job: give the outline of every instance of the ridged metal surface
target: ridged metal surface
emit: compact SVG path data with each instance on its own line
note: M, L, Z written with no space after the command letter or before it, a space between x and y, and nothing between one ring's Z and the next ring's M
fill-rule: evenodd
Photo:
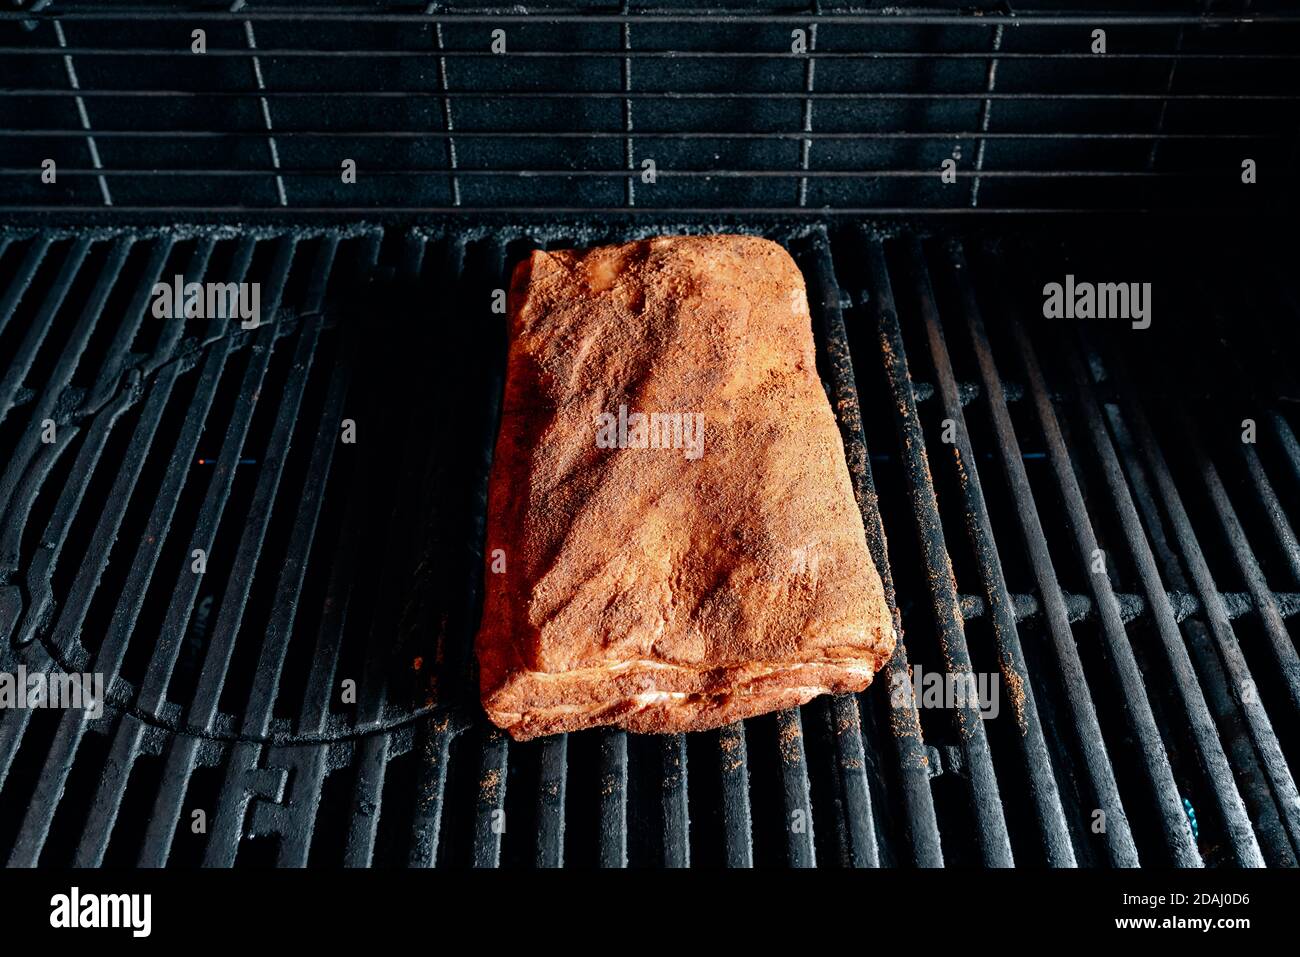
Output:
M791 249L808 282L820 371L840 425L851 478L900 635L900 651L873 688L711 732L658 738L597 729L518 745L487 725L478 706L471 646L480 604L486 484L502 383L505 329L490 300L527 249L592 241L580 230L431 233L390 229L81 231L0 236L1 440L0 671L101 671L108 682L106 713L0 710L0 853L9 864L512 866L1295 864L1300 814L1291 767L1296 743L1292 632L1300 604L1294 541L1297 466L1288 371L1270 364L1246 382L1262 354L1240 335L1222 339L1237 365L1199 394L1181 376L1197 361L1191 335L1212 337L1234 295L1220 288L1158 369L1137 333L1044 326L1024 311L1027 276L1079 262L1054 246L873 232L853 227L771 232ZM265 323L253 331L204 320L156 320L148 310L152 283L175 275L261 282ZM1005 693L999 717L890 702L917 667L996 674ZM1217 412L1217 388L1259 418L1259 444L1241 446L1234 411ZM1253 294L1285 310L1286 287L1261 282ZM205 574L190 571L194 548L208 552ZM347 419L358 426L355 446L337 439ZM1103 575L1088 570L1096 549L1109 556ZM1193 838L1183 802L1194 805L1200 835Z

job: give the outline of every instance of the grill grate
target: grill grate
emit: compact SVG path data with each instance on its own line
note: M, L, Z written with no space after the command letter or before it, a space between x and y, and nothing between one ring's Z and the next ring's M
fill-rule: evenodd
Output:
M477 706L470 644L478 612L485 495L505 349L500 323L473 322L527 248L608 239L577 229L448 233L384 229L17 232L0 235L0 351L11 357L0 391L0 441L11 450L0 476L0 672L102 671L108 681L105 714L0 709L0 852L10 864L753 865L1297 863L1300 805L1291 771L1297 746L1295 625L1300 591L1292 509L1300 476L1292 379L1228 325L1239 310L1276 317L1276 334L1290 344L1288 291L1243 252L1238 279L1212 296L1174 292L1198 267L1189 249L1170 247L1161 315L1191 318L1141 333L1095 327L1050 339L1024 318L1046 275L1127 260L1114 243L882 234L851 226L771 233L789 245L808 280L823 379L838 415L865 527L906 642L875 688L709 733L655 737L602 729L517 745L485 723ZM149 316L152 284L175 274L262 283L265 323L255 330ZM890 707L888 689L914 670L998 672L1015 694L999 717ZM1238 411L1262 424L1260 445L1241 445ZM357 445L337 441L345 418L357 422ZM1088 573L1095 548L1107 555L1107 574ZM191 573L192 549L208 552L206 573ZM1188 828L1184 801L1196 807L1200 839ZM356 704L342 701L344 680L356 681ZM56 422L55 442L40 441L44 420Z
M300 213L598 212L661 211L769 214L946 213L1136 209L1265 214L1295 205L1285 174L1296 154L1296 130L1276 118L1300 97L1295 68L1300 16L1282 4L1188 2L1182 11L1158 3L1124 11L1060 11L1050 5L860 10L836 3L730 12L704 9L574 9L544 2L508 12L394 1L326 11L302 4L163 4L37 3L0 14L0 213L74 215L95 211L212 214L290 209ZM1243 189L1243 160L1255 160L1259 179ZM42 163L57 163L57 181L41 182ZM346 160L356 163L356 182L343 182ZM195 30L204 30L205 53L193 52Z

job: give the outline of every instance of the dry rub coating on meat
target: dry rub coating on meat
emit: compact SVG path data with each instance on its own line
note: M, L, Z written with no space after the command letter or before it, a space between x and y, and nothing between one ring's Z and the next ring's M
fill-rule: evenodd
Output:
M747 236L662 237L584 251L535 252L513 272L509 305L510 341L501 427L490 480L484 613L477 641L482 701L491 720L519 739L607 724L642 732L697 731L805 702L822 693L863 690L894 650L892 620L865 539L835 419L816 372L811 322L801 273L782 246ZM631 415L659 413L660 447L640 447ZM623 447L597 437L621 412L626 416ZM673 412L700 426L698 436L664 427Z

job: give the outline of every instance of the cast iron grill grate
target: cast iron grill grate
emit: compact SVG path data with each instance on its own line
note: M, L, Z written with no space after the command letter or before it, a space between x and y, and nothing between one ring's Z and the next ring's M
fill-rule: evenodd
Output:
M840 3L740 6L731 11L674 6L533 4L504 11L457 3L386 2L327 9L300 3L120 4L27 0L0 17L0 213L62 215L149 212L186 220L199 214L291 211L302 214L653 212L847 214L1136 209L1268 213L1294 207L1295 123L1285 122L1299 98L1300 16L1285 3L1193 0L1111 10L1062 10L1053 3L858 7ZM1256 164L1253 185L1241 182L1246 161Z
M1125 274L1133 252L1110 237L1062 242L772 227L807 276L823 378L839 419L869 541L896 600L906 647L866 695L833 697L716 732L662 738L596 730L517 745L486 725L476 701L470 643L478 620L485 491L501 385L504 333L490 297L526 249L627 237L587 227L446 232L357 227L316 230L183 229L0 233L0 444L0 672L102 671L109 681L103 718L50 710L0 710L0 853L9 864L642 865L1296 863L1300 818L1294 780L1299 677L1292 631L1300 604L1294 375L1279 358L1295 349L1293 289L1250 251L1208 267L1192 239L1169 238L1153 276L1161 310L1150 330L1035 322L1045 276ZM153 282L176 275L261 283L263 326L155 319L147 309ZM989 721L948 709L891 709L889 684L915 668L1000 673L1012 694ZM1258 444L1239 441L1245 417L1258 422ZM192 549L208 554L203 575L192 573ZM339 441L345 419L356 424L356 443Z

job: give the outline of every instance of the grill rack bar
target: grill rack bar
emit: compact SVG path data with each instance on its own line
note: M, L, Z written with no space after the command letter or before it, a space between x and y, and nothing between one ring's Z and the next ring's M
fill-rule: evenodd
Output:
M47 253L52 242L51 237L43 236L30 245L18 270L0 302L0 333L3 333Z
M833 731L836 753L840 829L846 839L848 863L854 866L878 866L879 856L874 830L874 816L869 785L866 775L865 749L856 699L848 696L837 696L824 702L824 719ZM828 337L845 336L841 306L844 296L837 282L829 240L824 231L816 231L802 249L795 249L801 258L811 306L823 320L823 332ZM856 402L856 393L851 384L837 382L832 389L848 389ZM844 370L840 364L832 363L832 375L839 376Z
M777 713L776 719L785 815L784 827L789 865L796 868L816 867L816 851L813 838L813 814L811 790L804 738L804 732L800 709L792 708Z
M1300 583L1300 543L1282 507L1281 502L1268 477L1257 453L1251 444L1243 444L1240 450L1254 489L1269 516L1271 524L1276 531L1279 545L1284 555L1294 582Z
M0 20L37 21L54 19L98 21L147 17L157 21L202 19L214 21L271 20L280 21L357 23L414 22L518 24L539 23L646 23L711 23L750 26L757 23L802 25L812 17L819 23L968 26L984 27L1011 26L1198 26L1207 27L1261 24L1294 24L1300 21L1300 15L1284 12L1235 13L1214 11L1198 13L1131 13L1116 11L1039 12L1025 9L1009 15L995 10L955 14L944 12L902 12L895 10L828 12L810 6L806 13L727 12L709 8L685 9L670 13L539 10L525 14L497 10L412 12L400 13L355 6L352 13L264 8L233 13L223 10L178 11L173 8L143 5L101 9L0 11Z
M739 722L720 729L718 733L719 767L721 780L725 865L731 868L749 868L754 866L753 847L753 834L749 787L748 753L745 725Z
M171 236L154 239L151 256L115 336L107 347L107 353L81 411L85 414L91 414L108 403L119 388L132 342L142 326L154 285L160 278L175 245ZM144 367L144 374L156 374L162 363L172 360L182 333L178 326L164 331L150 359ZM206 237L196 245L194 257L187 267L187 275L202 277L215 246L211 237Z
M789 92L779 91L585 90L581 91L507 90L308 90L272 89L262 90L102 89L76 91L26 87L0 89L0 95L43 98L94 97L205 99L286 99L355 97L364 99L521 100L569 99L577 95L590 99L694 101L732 100L865 101L989 100L1024 101L1055 99L1086 101L1144 100L1166 102L1287 100L1297 98L1289 94L1206 92L1171 93L1058 91L1054 92L1017 91L974 93L967 91L890 91L886 90ZM780 135L802 140L841 136L884 137L1037 137L1039 132L961 131L863 131L859 133L808 131L780 131ZM547 131L568 136L586 135L623 139L629 131ZM468 130L468 136L539 135L534 132ZM689 136L691 131L648 131L632 135L646 137ZM748 136L745 132L717 130L693 135L728 138ZM1179 138L1180 134L1145 130L1141 135L1152 138ZM1087 140L1092 134L1088 130L1059 134ZM419 131L448 134L449 138L459 137L461 130ZM1188 138L1203 138L1211 134L1181 134ZM72 137L77 131L64 131Z
M627 733L621 729L605 728L599 730L599 765L600 785L598 819L599 835L599 866L606 868L626 868L628 864L628 758Z
M1201 670L1203 686L1219 727L1227 729L1227 747L1257 824L1256 829L1270 866L1295 866L1296 857L1283 827L1269 783L1261 768L1252 742L1245 730L1212 640L1201 619L1179 619ZM1200 614L1199 598L1187 591L1187 581L1167 539L1154 495L1141 465L1135 443L1116 405L1107 402L1105 413L1133 495L1150 535L1150 545L1159 559L1161 575L1171 587L1181 591L1168 593L1177 618L1190 602ZM1224 596L1231 616L1236 617L1234 609L1250 608L1249 595L1237 594L1235 605ZM1182 596L1186 602L1175 601L1176 595Z
M879 868L881 860L876 833L876 820L871 797L868 758L861 727L861 718L857 697L849 695L837 695L832 698L824 709L828 730L836 744L837 758L835 769L843 810L840 820L843 831L839 841L845 852L841 858L846 866Z
M1269 641L1269 645L1290 695L1292 709L1300 710L1300 658L1282 620L1282 613L1271 591L1218 471L1207 455L1184 410L1177 415L1184 440L1192 451L1225 537L1244 578L1255 608Z
M1145 770L1157 795L1165 836L1178 867L1198 867L1203 865L1181 798L1132 647L1123 627L1108 570L1089 575L1111 660L1128 700L1127 712L1143 756ZM1038 417L1076 541L1080 563L1086 566L1101 550L1069 453L1057 414L1052 406L1037 355L1018 316L1011 319L1014 340L1018 349Z
M358 456L352 468L353 492L349 497L341 535L330 565L330 576L312 655L310 673L298 712L297 730L306 737L319 737L326 729L345 625L356 599L355 579L359 564L363 526L364 502L384 482L381 455ZM287 804L253 802L251 814L254 829L265 833L274 832L282 835L277 862L282 867L305 867L308 863L332 747L328 746L307 750L299 748L271 749L265 758L269 766L294 770ZM420 752L425 761L417 780L436 785L412 825L418 839L412 843L411 855L421 854L430 865L436 860L441 810L445 792L447 759L452 740L459 729L444 721L429 724L433 739ZM359 256L363 268L373 268L380 254L379 234L370 234Z
M1199 284L1199 298L1208 305L1210 316L1218 332L1225 368L1230 371L1237 389L1249 398L1251 407L1266 410L1265 422L1300 480L1300 449L1285 419L1272 407L1273 403L1262 394L1257 379L1248 373L1236 346L1229 334L1229 322L1216 294ZM1290 572L1293 584L1300 585L1300 544L1271 481L1268 477L1255 446L1248 443L1240 443L1240 451L1252 484L1267 514ZM1293 315L1296 307L1294 301L1290 306ZM1238 265L1244 270L1250 268L1244 263Z
M925 441L909 376L905 348L894 299L891 277L880 242L868 242L864 253L867 280L874 295L873 313L877 323L882 361L897 411L896 423L918 539L921 546L936 626L947 672L960 674L973 672L962 621L958 612L956 587L928 461L924 453ZM984 726L978 711L968 703L953 711L965 765L971 776L971 790L984 865L1001 867L1015 865L996 776Z
M1209 778L1238 863L1244 867L1262 867L1266 863L1252 828L1247 810L1234 780L1232 771L1182 637L1168 596L1161 583L1154 556L1141 527L1141 522L1115 451L1105 430L1104 420L1078 355L1070 354L1067 358L1070 374L1093 446L1102 462L1105 480L1119 516L1130 554L1138 567L1144 592L1170 667L1170 672L1199 755L1202 767ZM1118 605L1118 597L1112 593L1112 600Z
M422 733L422 745L417 752L420 759L420 772L417 778L416 808L412 825L412 838L406 864L413 868L431 868L437 861L442 818L446 800L447 774L450 762L450 748L456 733L446 720L429 723Z
M818 264L811 287L814 324L825 344L832 405L836 411L855 494L862 516L867 544L881 579L887 606L892 610L896 650L880 674L889 689L906 688L904 707L889 709L888 724L896 758L902 802L912 851L908 863L922 867L943 866L943 851L929 780L933 770L930 752L926 749L914 697L908 658L887 550L884 526L867 446L860 399L838 285L832 286L823 255L813 261ZM873 708L863 708L863 723L875 742L884 740Z
M12 565L20 552L20 540L35 494L55 462L62 443L54 449L42 442L37 431L28 429L19 440L0 476L0 503L7 503L8 519L0 529L0 562ZM86 347L133 244L129 237L115 241L64 350L33 405L32 419L44 422L54 414L60 396L70 383L77 363ZM48 596L36 597L35 580L29 574L28 621L46 612ZM0 382L0 391L11 397L4 409L11 410L16 404L12 399L22 384L22 373L16 373ZM58 548L43 550L40 562L48 567L58 560ZM58 516L52 517L51 522L70 520L70 508L60 508ZM20 644L31 639L21 624L17 633ZM75 433L75 427L63 436L64 443ZM60 540L47 534L46 541Z
M384 59L408 58L499 59L501 55L488 50L377 48L373 49L231 48L210 47L204 55L228 59L291 58L361 58ZM807 56L820 60L1043 60L1086 61L1097 60L1093 53L1017 51L997 53L989 51L843 51L823 50ZM582 51L580 56L595 59L670 59L802 60L807 58L782 51L596 49ZM0 46L0 54L19 56L94 56L107 57L134 56L186 58L195 55L187 48L145 47L63 47L53 48ZM1288 61L1300 58L1295 54L1244 52L1212 54L1152 51L1146 52L1106 54L1109 59L1147 61L1207 60L1214 61ZM509 57L525 59L569 59L575 55L571 50L512 50Z
M1252 737L1263 768L1277 797L1281 818L1293 845L1300 849L1300 796L1267 713L1261 702L1244 691L1254 685L1249 666L1231 626L1221 597L1194 532L1181 498L1145 413L1134 398L1123 359L1112 355L1109 366L1119 391L1119 404L1133 431L1134 437L1158 490L1180 551L1205 610L1205 617L1230 681L1230 687Z
M84 619L91 596L108 561L108 544L115 536L139 470L127 468L119 471L113 486L110 505L101 513L88 554L98 558L82 564L51 630L54 647L68 648L70 637ZM91 427L76 460L79 483L65 489L43 539L55 543L44 565L46 571L55 565L78 502L82 500L92 472L102 455L108 431L126 406L125 395L116 403L96 403L104 412ZM171 389L175 365L164 368L151 389L126 455L126 462L139 462L149 444ZM84 724L69 714L62 721L43 776L49 781L62 780L84 732ZM19 621L16 609L11 619L17 647L33 646L39 614L48 606L49 579L28 575L28 589L31 602L27 621ZM89 667L106 673L106 688L111 689L117 678L124 649L124 636L120 630L109 634ZM31 712L23 711L0 727L0 784L21 740ZM145 272L142 287L156 279L171 248L170 240L158 243ZM190 261L191 275L202 275L213 245L210 241L198 244ZM100 376L122 373L122 350L111 349ZM171 349L165 337L158 350ZM157 528L156 514L150 518L150 528ZM43 646L37 645L48 665L49 659ZM54 757L60 748L63 756Z
M754 209L723 207L547 207L496 206L475 208L475 212L508 216L604 215L637 214L732 217L747 215L792 216L822 220L827 217L902 216L948 217L969 214L990 214L1000 216L1075 216L1090 217L1135 216L1204 217L1204 208L1042 207L1038 208L980 206L937 207L921 209L905 207L765 207ZM451 215L467 212L467 207L439 206L328 207L292 207L295 214L331 217L360 217L379 215ZM204 214L236 214L243 216L260 211L260 206L128 206L119 204L112 208L119 213L177 216ZM69 215L102 212L103 206L6 206L2 212L48 215L54 214ZM1226 217L1282 221L1289 214L1277 209L1262 213L1240 209L1222 211Z
M568 733L561 733L547 738L542 744L541 775L538 791L538 827L535 863L538 868L558 868L564 865L564 839L566 822L567 755Z
M1051 866L1071 867L1077 866L1065 816L1042 731L1031 680L1016 628L1015 606L1008 591L971 444L935 298L920 241L909 243L907 268L919 299L924 325L945 415L956 424L956 443L953 449L953 461L964 498L968 533L976 552L999 653L999 663L1005 686L1011 691L1021 731L1020 739L1039 823L1046 846L1046 859ZM959 614L966 620L960 597L955 598Z
M629 171L635 170L635 144L632 135L634 129L632 104L634 97L626 95L622 99L623 129L627 135L623 142L624 164ZM621 63L621 87L623 93L631 94L633 58L629 55L624 57ZM622 50L631 53L631 33L630 24L624 23L619 30ZM629 177L625 184L625 205L630 207L635 205L635 181ZM628 2L623 0L623 12L627 11Z
M90 250L91 243L88 238L78 239L64 259L59 273L49 294L43 301L42 307L31 323L14 357L0 378L0 422L4 421L14 402L14 398L21 382L29 372L36 355L51 327L51 320L64 301L81 266Z
M506 733L493 728L486 733L481 750L481 759L474 825L472 865L477 868L494 868L500 865L506 794L508 777L510 741Z
M170 526L182 476L177 470L161 490L148 521L149 530L137 549L132 566L131 586L124 592L108 634L96 654L94 667L106 673L106 685L110 687L120 671L130 631L144 598L144 586L161 550L162 533ZM9 860L10 865L34 866L44 844L64 784L85 731L79 716L69 712L61 722L58 743L50 750L41 779L52 785L48 800L32 800ZM86 598L68 604L55 627L56 643L62 627L75 634L110 555L106 544L114 537L125 510L126 501L138 475L138 467L119 472L114 488L116 508L105 511L95 532L99 562L82 565L75 585ZM191 460L231 339L226 336L210 351L205 372L176 451L187 460ZM106 775L101 791L113 804L97 802L83 833L100 833L94 851L83 860L100 861L126 785L130 764ZM152 440L175 380L176 364L168 364L157 379L131 441L137 464ZM134 735L137 748L144 727L131 715L119 725L118 741ZM242 277L251 260L252 242L242 243L234 269L236 277ZM191 261L200 276L211 247L197 249Z
M235 409L203 501L202 511L189 544L211 556L215 536L230 495L233 479L251 421L255 397L260 388L268 366L277 329L273 324L263 324L253 338L258 345L245 371ZM101 866L125 794L132 768L140 756L146 725L136 719L124 720L113 737L112 755L96 795L95 808L83 831L76 858L79 866ZM163 628L163 637L154 647L146 677L137 694L136 707L146 713L156 713L163 707L167 690L174 673L185 628L196 602L199 575L181 573L172 594ZM295 243L292 239L281 240L272 270L268 300L273 314L287 278ZM212 349L208 369L213 393L230 347L230 337L223 337L225 348ZM192 446L186 460L192 461L195 450ZM204 416L211 403L210 397L204 408Z
M186 719L187 725L205 735L215 732L220 703L257 566L261 562L264 542L310 371L317 352L325 290L338 242L327 238L318 252L295 348L293 368L281 397L266 460L268 468L259 475L259 482L213 633L205 649L202 670ZM299 591L334 443L332 434L322 432L313 455L317 468L304 491L294 535L277 590L277 608L260 655L260 668L243 715L243 733L266 734L295 608L294 597ZM159 856L155 861L140 860L141 866L162 866L184 811L184 799L197 761L200 737L189 734L176 737L169 749L143 852ZM247 800L253 795L247 785L255 779L256 764L240 767L232 754L220 800L212 820L205 865L233 866L242 831ZM347 375L340 366L333 377L336 402ZM256 759L256 747L240 748L241 757ZM282 780L275 797L283 796Z
M802 171L768 170L705 170L683 169L656 173L667 178L726 179L730 178L845 179L929 178L934 171L896 169L864 170L814 170ZM1003 178L1046 179L1101 178L1162 179L1207 178L1216 174L1213 170L1130 171L1122 170L995 170L964 170L956 174L960 179ZM185 169L76 169L63 171L65 175L90 176L138 175L156 177L214 176L218 177L301 176L335 176L337 171L279 168L268 169L220 170ZM516 176L515 171L471 169L446 170L430 169L390 169L374 172L382 177L415 176L469 177L478 176ZM528 175L541 178L617 178L633 182L639 174L626 170L535 170ZM30 170L0 168L0 176L31 176Z
M1005 475L1017 505L1017 517L1039 590L1076 737L1097 808L1105 814L1106 826L1101 836L1110 865L1118 867L1139 866L1137 850L1093 702L1091 690L1071 632L1063 592L1055 572L1039 511L1027 474L1016 430L1013 425L982 316L969 285L963 287L962 310L977 361ZM954 261L966 276L964 254L958 248Z
M43 451L54 453L42 455L22 480L24 464L37 454L35 442L27 442L8 463L0 492L0 516L5 522L0 528L0 561L16 570L20 565L20 542L41 478L46 474L53 459L66 445L74 430L67 430L53 450L47 445ZM78 353L85 348L88 327L98 315L124 257L123 244L115 243L112 256L105 265L78 324L79 333L70 340L70 351ZM20 372L7 372L0 390L14 395L48 330L49 320L58 308L47 304L37 316L44 328L33 327L24 339L22 351L15 364L21 367ZM0 732L0 786L7 774L30 718L30 711L18 713ZM80 267L89 249L82 243L78 243L70 253L56 280L52 294L61 304L72 281L67 277L68 266ZM53 408L58 381L66 378L70 370L66 360L55 370L34 412L43 421ZM22 598L18 588L9 587L4 609L10 624L16 623L21 612ZM20 280L24 285L31 280L26 268L31 259L24 262ZM0 420L14 403L7 400L0 408ZM42 665L49 665L48 655L42 655Z
M684 733L664 737L661 742L662 762L662 795L664 866L671 868L684 868L690 866L687 742Z

